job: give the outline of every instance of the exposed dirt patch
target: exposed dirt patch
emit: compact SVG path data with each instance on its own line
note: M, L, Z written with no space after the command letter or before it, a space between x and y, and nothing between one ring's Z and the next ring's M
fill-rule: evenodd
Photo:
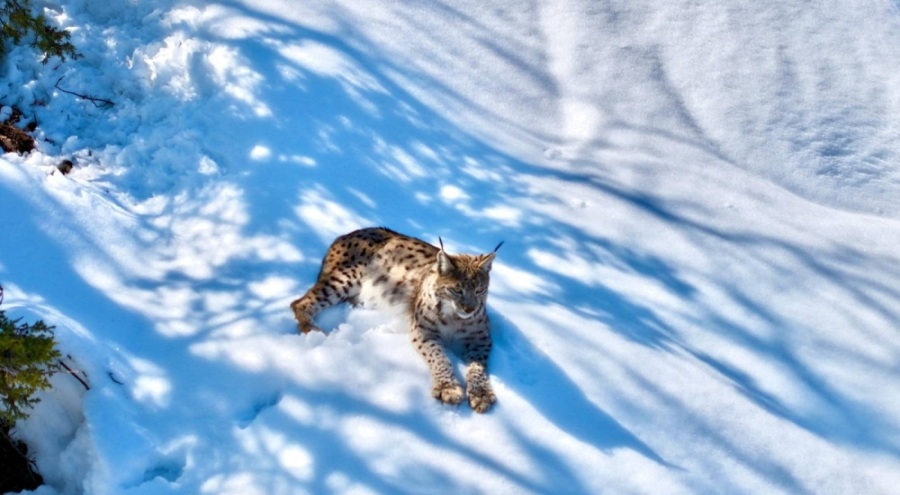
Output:
M0 427L0 493L13 493L25 490L33 490L44 483L42 477L34 471L32 463L27 458L27 447L24 443L16 441L10 437L8 429Z
M21 154L25 154L31 152L35 146L35 140L27 133L34 130L35 126L33 122L24 125L24 129L19 127L22 117L22 113L17 108L13 107L12 114L0 123L0 147L5 152L15 152Z

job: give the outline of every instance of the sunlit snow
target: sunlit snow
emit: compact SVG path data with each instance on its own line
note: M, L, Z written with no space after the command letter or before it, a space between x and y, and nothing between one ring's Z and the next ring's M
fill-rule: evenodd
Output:
M88 379L90 391L65 374L16 432L28 440L46 482L37 494L251 494L478 493L493 494L894 493L900 482L900 27L896 1L862 0L813 4L796 1L297 2L285 0L110 2L32 2L71 32L82 59L44 65L31 49L15 48L3 59L3 112L15 104L39 123L37 153L0 156L0 278L8 314L54 323L61 350ZM366 309L335 308L318 319L325 334L298 335L288 304L313 282L329 241L351 229L385 225L457 252L486 252L505 240L494 265L490 304L495 344L489 365L499 403L485 416L432 400L427 367L409 342L403 318ZM100 106L56 87L114 101ZM69 176L55 170L62 158L76 163Z

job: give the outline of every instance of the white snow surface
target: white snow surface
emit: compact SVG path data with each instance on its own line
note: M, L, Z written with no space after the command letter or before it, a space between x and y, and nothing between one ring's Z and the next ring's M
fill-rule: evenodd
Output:
M353 2L269 0L58 1L31 2L71 33L82 59L43 65L33 52L15 48L2 66L2 106L26 108L39 123L37 153L0 156L0 276L8 314L54 323L60 347L89 381L90 391L64 374L17 432L29 442L47 482L36 494L61 494L666 493L895 494L900 478L900 10L888 0L778 0ZM288 304L311 284L333 236L367 225L385 225L460 252L485 252L504 239L492 276L490 307L495 343L489 367L499 403L485 416L432 400L427 367L408 341L402 317L342 307L320 317L326 334L297 335ZM66 157L76 163L69 176L54 170Z

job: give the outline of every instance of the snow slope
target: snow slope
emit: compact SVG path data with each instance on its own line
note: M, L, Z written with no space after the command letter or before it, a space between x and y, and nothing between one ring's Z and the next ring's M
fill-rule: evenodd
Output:
M44 67L21 49L4 66L4 105L36 106L41 152L0 158L0 277L9 313L55 323L61 347L90 378L89 392L65 375L20 431L33 445L50 494L549 493L891 493L900 482L900 202L900 38L900 14L893 2L871 0L812 5L795 1L290 2L285 0L114 2L65 1L47 14L71 30L82 60ZM494 269L490 302L496 342L490 364L499 403L487 416L440 405L430 397L428 374L396 316L340 307L319 320L331 333L298 337L287 304L311 283L330 239L354 228L378 223L433 242L441 235L450 251L485 251L506 240ZM77 162L71 176L53 171L63 157ZM101 107L60 89L114 101Z

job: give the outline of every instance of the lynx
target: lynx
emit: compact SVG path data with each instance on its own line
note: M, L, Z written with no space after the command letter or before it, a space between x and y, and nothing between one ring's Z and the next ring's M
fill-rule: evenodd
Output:
M489 282L489 273L499 245L490 254L449 254L441 248L384 228L366 228L338 237L327 251L316 282L306 294L290 304L302 333L318 330L312 321L316 314L327 307L344 302L355 304L372 302L404 307L409 320L412 343L428 365L432 378L432 396L446 404L459 404L465 395L455 375L447 351L451 345L457 345L467 365L466 383L469 406L478 413L485 413L496 400L487 373L487 363L492 344L490 325L485 306Z

